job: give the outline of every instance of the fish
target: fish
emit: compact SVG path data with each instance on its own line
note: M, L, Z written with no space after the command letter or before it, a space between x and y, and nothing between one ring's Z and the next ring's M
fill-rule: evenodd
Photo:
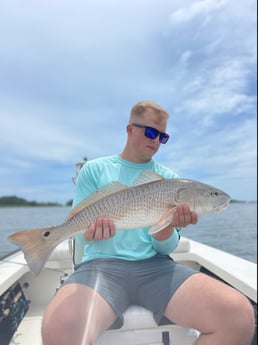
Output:
M185 204L189 206L190 210L196 212L198 217L220 211L224 210L228 205L231 199L230 196L223 191L207 184L195 180L178 178L165 178L154 172L147 169L142 171L139 176L131 186L124 185L117 181L114 181L99 189L85 199L74 208L72 209L64 223L52 226L32 229L20 231L10 235L8 239L22 250L23 254L31 272L38 275L44 266L48 258L57 245L65 240L74 236L80 233L84 233L90 224L95 223L96 219L104 217L110 219L118 230L132 230L138 228L149 227L149 234L153 235L168 226L173 221L173 212L176 206L181 204Z

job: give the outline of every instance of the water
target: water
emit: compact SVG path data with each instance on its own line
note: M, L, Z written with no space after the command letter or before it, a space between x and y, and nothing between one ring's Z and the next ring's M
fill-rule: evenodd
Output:
M0 257L1 257L13 251L18 249L18 247L10 242L7 238L12 233L23 230L40 227L50 226L60 224L64 222L72 207L62 207L20 207L0 208L0 232L1 236L0 247Z
M181 231L182 235L201 242L243 258L257 263L257 203L230 203L227 209L221 212L205 216L206 217L200 217L197 226L190 225L189 227L185 228Z
M212 246L256 263L257 261L257 252L256 248L257 242L257 203L231 203L227 209L218 213L202 217L200 217L198 224L189 226L181 230L181 235L192 239ZM7 238L11 233L22 230L38 227L59 224L63 222L70 211L71 207L21 207L19 208L0 208L0 231L1 235L0 250L0 257L1 257L19 248L9 242Z

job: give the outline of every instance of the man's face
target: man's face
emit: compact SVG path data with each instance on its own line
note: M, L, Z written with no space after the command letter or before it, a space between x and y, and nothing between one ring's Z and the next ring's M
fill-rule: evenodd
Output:
M159 135L154 139L146 137L145 132L145 128L140 128L131 124L131 144L134 151L135 156L139 162L143 163L149 161L152 157L158 150L160 146ZM150 109L147 109L141 118L137 119L136 124L141 125L148 126L156 129L160 132L164 133L166 130L167 121L158 122L157 120L158 118L156 112Z

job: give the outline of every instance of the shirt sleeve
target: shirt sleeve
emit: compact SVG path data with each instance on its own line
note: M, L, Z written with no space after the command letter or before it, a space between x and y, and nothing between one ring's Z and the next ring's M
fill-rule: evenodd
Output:
M76 207L79 203L91 194L95 192L97 188L96 184L92 175L91 167L90 166L90 162L89 162L84 165L80 171L76 181L73 203L72 208Z
M174 230L170 237L168 239L164 240L156 240L152 235L152 244L155 250L160 253L165 255L169 254L175 250L175 249L178 245L180 237L179 230L181 229L174 228Z

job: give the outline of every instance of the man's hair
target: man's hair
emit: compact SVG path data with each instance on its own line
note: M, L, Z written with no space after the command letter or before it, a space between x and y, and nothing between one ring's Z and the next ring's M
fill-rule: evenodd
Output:
M169 113L158 105L158 104L155 103L150 101L140 101L133 106L130 113L130 123L133 117L140 117L146 110L150 109L152 110L158 115L157 122L167 121L169 118Z

